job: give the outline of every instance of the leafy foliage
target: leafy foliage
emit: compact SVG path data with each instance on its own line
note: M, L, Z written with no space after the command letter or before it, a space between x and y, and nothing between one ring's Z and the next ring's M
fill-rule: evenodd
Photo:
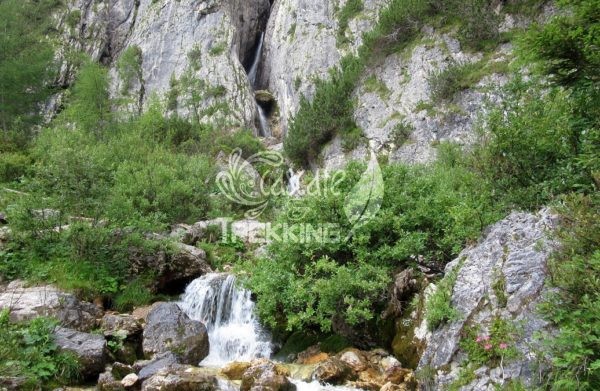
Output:
M454 285L461 267L460 262L451 272L447 273L443 279L438 284L434 292L427 299L425 307L425 314L429 330L432 331L449 321L456 320L459 314L452 305L451 300Z
M595 194L590 196L573 195L566 198L563 206L559 209L562 219L562 225L557 235L563 245L555 254L550 264L551 286L555 288L542 307L543 314L559 328L559 334L545 339L551 358L548 363L551 367L548 380L553 390L594 390L600 388L600 356L598 346L600 336L600 198Z
M535 26L531 32L526 35L523 41L523 55L530 60L537 61L544 72L551 75L555 81L563 85L571 86L583 82L587 83L591 82L595 83L599 82L600 55L598 49L600 42L599 22L600 18L600 9L596 0L562 0L557 3L565 10L546 24Z
M3 310L0 314L0 338L2 342L0 346L0 376L23 376L27 379L23 389L37 389L41 386L45 389L50 389L76 379L79 375L79 365L76 358L72 354L60 352L54 342L52 335L55 323L49 319L39 318L33 320L26 324L18 325L9 323L9 310Z

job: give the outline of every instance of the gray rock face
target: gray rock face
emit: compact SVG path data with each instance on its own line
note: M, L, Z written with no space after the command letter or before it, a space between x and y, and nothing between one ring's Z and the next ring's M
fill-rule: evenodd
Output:
M79 301L76 297L70 294L63 292L52 286L25 287L25 283L21 281L12 281L4 291L0 293L0 309L10 309L10 321L17 322L28 320L42 316L55 317L63 326L83 331L88 331L95 327L97 319L102 316L102 312L98 307L93 304Z
M280 111L282 129L285 134L290 119L298 110L301 97L305 96L310 99L314 93L314 77L326 78L329 69L337 65L344 54L355 51L360 45L362 34L373 27L378 12L388 0L364 0L364 11L350 22L346 34L349 44L337 46L338 20L335 7L344 3L337 0L307 1L303 0L278 0L274 4L268 24L264 52L264 66L260 84L274 94Z
M182 363L196 365L208 355L209 347L208 334L206 328L202 323L192 320L174 303L157 303L152 308L148 316L146 325L143 334L143 348L144 354L150 357L160 353L171 352L177 355Z
M253 93L246 76L242 61L248 62L253 54L256 41L267 20L270 7L270 0L190 0L180 1L160 0L118 1L114 0L99 2L88 0L78 0L69 4L67 12L56 15L57 27L62 33L65 44L57 55L61 68L58 84L67 86L73 82L76 69L67 56L72 50L86 52L96 61L101 61L111 67L112 94L130 101L125 106L134 112L142 109L153 94L163 97L174 88L173 81L179 80L184 73L193 78L192 84L186 87L180 84L175 88L181 93L172 109L205 122L227 127L254 127L256 111ZM140 78L126 83L119 75L117 64L119 57L129 46L141 49ZM187 88L201 97L191 104L190 97L183 92ZM60 104L59 96L50 103L49 112Z
M527 384L531 383L534 376L535 357L534 353L536 344L533 334L549 326L535 311L543 295L547 261L556 244L548 238L548 231L557 225L556 218L546 209L537 214L515 213L493 226L479 244L462 252L456 260L447 265L447 272L461 265L452 295L452 305L460 314L459 319L441 327L428 338L427 347L420 360L419 367L429 366L437 369L446 366L456 369L449 373L439 372L437 380L439 388L444 383L448 383L456 378L459 366L465 358L459 347L462 331L473 325L479 325L485 333L495 316L517 325L523 324L523 330L519 333L515 346L519 351L519 357L513 361L504 363L504 376L498 376L499 368L476 370L477 378L466 390L484 390L492 382L502 384L507 380L519 378ZM504 288L497 289L501 284L494 286L499 279L503 280Z
M106 341L103 336L95 334L84 333L69 329L59 327L54 332L54 336L55 342L60 349L66 351L74 353L76 355L81 366L81 372L86 377L92 377L97 375L103 371L107 356L106 346L107 347Z

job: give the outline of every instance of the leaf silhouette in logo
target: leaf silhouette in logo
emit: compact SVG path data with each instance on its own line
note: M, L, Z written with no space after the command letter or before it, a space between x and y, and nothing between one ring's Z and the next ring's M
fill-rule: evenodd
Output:
M367 168L356 185L345 199L344 211L352 227L351 231L348 238L359 228L375 217L382 205L384 193L384 182L380 167L375 154L371 148L370 153L370 160Z

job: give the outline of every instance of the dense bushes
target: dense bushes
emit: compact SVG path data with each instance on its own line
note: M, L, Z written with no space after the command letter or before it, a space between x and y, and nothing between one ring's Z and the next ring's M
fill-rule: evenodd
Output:
M0 161L0 173L3 180L14 180L25 175L18 188L26 193L14 199L7 209L15 239L10 247L1 253L0 275L10 279L20 277L35 281L52 282L63 288L75 291L87 298L101 296L118 299L116 303L120 308L128 308L138 299L142 305L152 297L145 287L143 278L148 270L130 270L131 256L142 258L160 251L169 251L168 243L147 239L147 232L160 232L175 222L193 222L203 219L216 209L228 205L214 197L215 157L219 152L241 148L246 156L263 148L246 130L230 134L218 131L207 125L188 121L178 117L165 117L160 102L154 101L144 115L121 118L112 109L115 102L109 98L106 69L91 63L82 68L65 110L50 127L41 131L29 152L34 164L28 165L30 157L19 154L6 154Z
M273 326L296 330L307 328L319 328L324 331L330 331L333 323L342 321L354 326L373 320L382 307L386 288L393 270L413 265L418 261L438 270L458 253L466 242L477 238L481 229L499 217L491 202L485 184L462 167L452 165L449 158L434 167L408 167L393 165L383 168L385 194L381 209L376 217L355 230L349 239L331 243L283 244L278 242L272 246L273 259L250 262L244 266L252 273L247 283L258 296L258 309L262 319ZM302 210L303 218L297 222L306 224L333 223L340 225L342 240L353 227L344 213L345 199L362 173L362 166L352 165L340 189L342 193L310 196L289 206L281 215L287 217L289 209Z
M546 364L551 366L548 381L553 390L595 390L600 388L600 351L599 347L600 335L600 197L595 194L587 197L579 195L567 197L563 206L559 209L562 219L562 226L557 235L563 245L550 262L550 285L554 288L541 309L546 317L558 327L559 333L544 339L551 357Z

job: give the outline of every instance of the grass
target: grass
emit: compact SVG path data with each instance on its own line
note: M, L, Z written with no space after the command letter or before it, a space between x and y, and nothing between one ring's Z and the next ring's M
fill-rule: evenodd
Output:
M452 291L458 275L464 261L463 259L451 272L447 273L445 277L439 282L435 291L427 300L425 306L425 315L428 328L432 331L450 321L457 319L459 315L458 311L451 304Z

